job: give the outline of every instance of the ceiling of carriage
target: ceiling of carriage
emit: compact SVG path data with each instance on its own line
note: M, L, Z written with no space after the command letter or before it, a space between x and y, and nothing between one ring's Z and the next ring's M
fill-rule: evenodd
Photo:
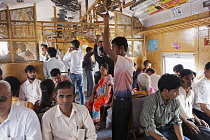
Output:
M120 11L119 3L117 2L121 2L121 6L122 6L121 12L126 15L133 16L139 18L142 23L146 27L162 23L189 16L201 13L208 11L208 7L203 7L203 3L207 1L207 5L210 0L115 0L115 10ZM90 8L93 3L94 5L95 1L96 0L0 0L0 8L3 9L7 6L11 8L15 8L24 7L32 5L32 3L36 3L37 9L37 20L40 21L51 21L54 16L54 10L53 6L56 4L51 1L63 1L61 2L70 1L75 1L79 3L81 2L81 10L82 14L80 15L84 15L86 11L86 2L88 2L88 7ZM66 21L78 22L80 21L79 16L79 11L75 11L70 8L68 8L72 11L67 11L66 18L67 16ZM56 9L57 14L59 13L59 9L61 9L61 8L57 6ZM97 0L102 2L103 3L104 0ZM114 1L112 0L107 0L107 4L108 2L109 1ZM100 15L98 20L102 20L100 17Z

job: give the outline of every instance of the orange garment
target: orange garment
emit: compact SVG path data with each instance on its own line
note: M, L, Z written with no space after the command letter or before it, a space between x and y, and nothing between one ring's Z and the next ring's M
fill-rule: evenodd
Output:
M12 97L12 103L16 105L26 107L32 109L34 109L34 106L31 102L19 100L19 98L17 97Z

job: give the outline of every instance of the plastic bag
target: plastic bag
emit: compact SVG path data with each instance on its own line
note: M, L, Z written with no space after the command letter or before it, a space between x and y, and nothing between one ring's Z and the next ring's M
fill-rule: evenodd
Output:
M106 123L106 127L107 129L111 127L112 119L112 108L110 107L107 111Z

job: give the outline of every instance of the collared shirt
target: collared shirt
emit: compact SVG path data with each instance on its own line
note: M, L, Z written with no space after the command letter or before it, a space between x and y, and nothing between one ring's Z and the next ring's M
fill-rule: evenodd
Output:
M160 75L154 74L153 73L150 77L151 81L151 86L154 90L155 92L159 90L158 87L158 82L160 78Z
M19 99L21 100L28 101L34 104L36 101L41 99L42 91L41 93L40 85L41 81L39 79L35 79L31 84L28 79L20 86Z
M11 105L11 109L7 119L1 124L0 125L0 139L2 140L6 140L10 139L15 140L42 140L42 136L41 132L40 123L37 116L33 110L21 106L17 106L13 104Z
M43 139L46 140L79 140L78 135L81 130L85 130L84 136L85 138L85 140L96 140L97 134L96 136L95 129L93 122L87 109L85 106L74 103L72 103L72 109L70 117L65 116L61 111L59 107L59 105L57 105L50 109L43 115L42 120L42 131Z
M187 119L194 118L193 114L192 113L192 107L194 100L194 92L191 90L190 89L188 93L186 93L186 91L182 88L184 87L180 87L180 96L179 94L178 98L180 102L180 115L183 119Z
M50 73L52 69L57 68L61 71L59 72L65 72L66 70L65 71L65 66L63 62L62 61L55 58L56 57L52 57L47 60L49 61L44 62L43 65L43 70L45 79L51 79L52 78Z
M192 88L195 94L195 101L193 107L194 108L198 110L204 112L201 110L200 103L207 104L208 108L210 108L210 80L208 80L205 76L201 78L198 82L193 85L193 88Z
M81 50L74 50L71 52L68 51L63 58L63 61L70 61L70 72L76 74L82 74L83 72L82 64L83 60L84 54Z
M115 65L114 76L114 95L120 97L130 97L132 94L132 86L133 78L134 65L133 61L126 56L123 57L123 56L118 55L117 60Z
M151 131L161 136L163 135L156 129L162 126L169 125L167 124L173 125L177 125L182 123L181 119L179 117L180 113L179 112L179 108L180 104L178 100L176 99L171 99L166 103L168 104L164 104L160 91L158 91L148 96L146 100L144 102L142 110L140 117L140 121L141 125L144 129L147 135L150 135L147 133Z

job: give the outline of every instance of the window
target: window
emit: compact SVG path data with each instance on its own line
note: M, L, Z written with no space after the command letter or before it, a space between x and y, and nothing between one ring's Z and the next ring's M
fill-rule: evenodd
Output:
M184 67L184 69L189 69L193 71L196 71L195 62L195 57L194 53L162 53L163 69L163 74L166 73L174 74L173 69L174 66L178 64L182 64Z

